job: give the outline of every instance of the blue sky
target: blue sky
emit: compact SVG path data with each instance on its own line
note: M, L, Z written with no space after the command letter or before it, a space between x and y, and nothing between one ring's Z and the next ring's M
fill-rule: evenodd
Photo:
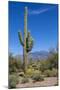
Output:
M48 51L50 47L51 48L55 48L57 46L58 32L58 5L56 4L42 4L38 3L40 4L36 3L38 4L34 3L28 3L18 2L14 2L10 1L9 4L8 9L9 7L9 17L8 15L9 21L9 52L11 52L15 54L22 54L23 50L23 49L19 41L18 35L18 31L21 31L23 36L24 26L24 7L27 6L28 8L28 22L27 20L28 24L28 31L30 31L32 36L34 40L34 45L32 51L32 52L37 51L45 50Z

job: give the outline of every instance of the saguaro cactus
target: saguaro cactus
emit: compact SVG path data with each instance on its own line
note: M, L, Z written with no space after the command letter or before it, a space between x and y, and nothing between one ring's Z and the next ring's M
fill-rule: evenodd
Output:
M26 74L27 66L27 56L28 52L32 50L33 44L33 40L30 34L31 33L27 31L27 7L23 8L25 9L24 14L24 39L22 39L22 35L21 32L18 32L19 39L21 44L23 47L23 63L24 71Z

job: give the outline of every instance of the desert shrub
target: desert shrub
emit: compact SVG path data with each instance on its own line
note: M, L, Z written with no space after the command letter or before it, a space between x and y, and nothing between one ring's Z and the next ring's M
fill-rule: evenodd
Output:
M40 66L40 62L37 60L38 61L33 61L33 63L31 64L29 64L28 68L34 69L35 70L39 70Z
M25 83L29 82L29 78L25 75L24 77L20 76L19 77L19 83Z
M50 70L46 70L44 71L44 75L48 77L53 77L57 76L57 69L54 69Z
M53 51L50 51L46 60L41 60L40 63L40 70L43 72L48 69L52 70L54 68L58 69L58 53L57 52L52 50ZM49 70L49 72L50 72L50 71Z
M27 77L32 77L34 70L35 69L30 68L28 69L27 69L26 73Z
M52 50L52 51L49 52L48 61L50 65L49 69L56 68L58 69L58 52Z
M9 73L12 74L14 72L19 72L19 70L22 71L23 70L22 66L23 67L21 60L22 59L17 59L17 58L11 55L9 55Z
M15 75L9 75L9 88L16 88L16 83L17 85L19 81L17 76Z
M49 70L45 70L44 73L44 74L46 77L50 77L51 75L51 70L47 69Z
M51 75L55 77L58 76L58 70L54 68L53 68L51 72L53 74Z
M23 77L21 80L21 83L25 83L29 82L29 79L27 77Z
M24 72L22 72L18 73L19 76L24 77L25 76Z
M32 64L32 68L36 69L34 70L38 69L37 64L33 63L35 64Z
M41 81L45 79L44 78L42 75L36 74L31 78L35 81L33 82L37 81Z
M35 81L40 81L44 80L44 77L42 76L40 71L39 70L35 70L35 72L33 74L32 79Z
M47 68L48 70L48 65L49 67L47 60L44 61L43 59L40 63L40 69L43 73Z
M37 70L36 71L35 69L34 74L40 74L41 76L41 71Z

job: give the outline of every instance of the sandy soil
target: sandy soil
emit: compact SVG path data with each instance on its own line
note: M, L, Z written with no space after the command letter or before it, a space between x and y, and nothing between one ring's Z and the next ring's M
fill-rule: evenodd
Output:
M42 87L51 86L55 86L53 85L57 84L58 80L57 81L57 77L48 77L47 79L46 77L44 81L34 82L36 83L31 82L23 84L19 84L15 87L19 88L23 88L26 87L24 88L28 87L26 88L33 87Z

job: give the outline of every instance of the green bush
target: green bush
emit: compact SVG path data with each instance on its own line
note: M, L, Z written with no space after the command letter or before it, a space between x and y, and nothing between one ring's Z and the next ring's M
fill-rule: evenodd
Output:
M34 73L34 69L30 68L28 69L27 69L26 73L27 77L32 77L33 73Z
M9 75L9 88L16 88L16 83L17 85L19 81L17 76L15 75Z
M31 78L35 81L43 81L44 79L45 78L41 75L35 74L37 75L35 75Z
M33 73L32 79L35 81L40 81L44 80L44 77L42 76L40 71L39 70L35 70L34 75Z
M57 69L54 69L50 70L46 70L44 71L44 75L47 77L53 77L57 76Z
M14 71L15 74L16 71L16 73L20 71L23 71L23 65L21 61L22 60L18 58L18 59L14 56L11 54L9 54L9 72L11 75Z
M25 76L24 72L21 72L17 74L20 76L23 77L25 77Z
M49 70L45 70L44 73L44 74L46 77L50 77L51 75L51 70L47 69Z
M26 77L25 77L21 79L21 83L25 83L29 82L29 79Z
M58 76L58 70L54 68L53 68L51 72L52 72L52 76L54 76L54 77Z

